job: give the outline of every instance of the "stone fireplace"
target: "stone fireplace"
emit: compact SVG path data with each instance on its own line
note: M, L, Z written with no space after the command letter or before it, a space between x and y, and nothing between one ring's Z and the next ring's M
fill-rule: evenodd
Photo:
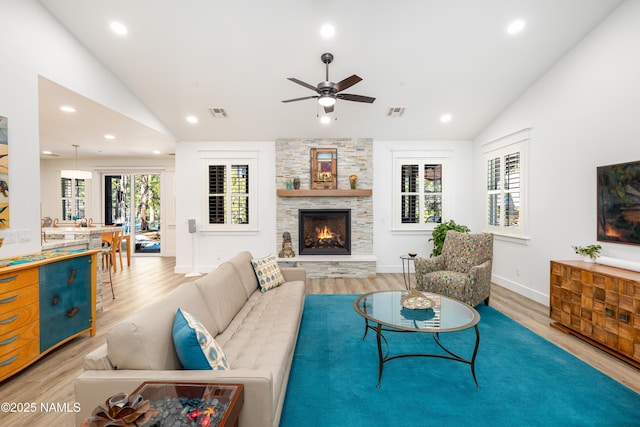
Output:
M349 255L351 252L351 213L350 209L300 209L298 217L299 233L299 255Z
M376 277L376 258L373 254L373 140L368 138L325 139L321 138L276 139L276 185L278 197L276 203L276 253L280 252L284 233L289 233L295 254L294 258L279 258L278 261L282 267L292 266L303 267L307 270L307 277L364 278ZM304 244L306 232L299 223L300 212L309 210L340 211L349 211L350 243L341 243L342 237L323 237L323 241L314 248L319 250L309 255ZM311 183L311 168L310 157L312 148L321 149L337 149L337 189L313 189ZM300 188L287 190L286 182L295 176L300 183ZM352 174L357 175L357 190L351 190L349 178ZM335 240L339 248L328 248L329 240ZM344 232L339 228L338 235Z

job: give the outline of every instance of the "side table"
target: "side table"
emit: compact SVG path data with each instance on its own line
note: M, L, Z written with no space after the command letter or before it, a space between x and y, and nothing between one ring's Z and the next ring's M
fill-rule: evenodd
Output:
M129 395L123 393L113 396L107 400L109 406L115 405L122 408L132 401L138 402L149 401L153 415L143 424L135 424L141 426L164 426L179 427L204 426L215 427L219 426L238 427L239 414L244 402L244 389L242 384L193 383L187 382L144 382ZM83 426L101 425L95 417L91 417L83 422ZM100 406L96 410L105 408Z
M400 257L402 261L403 277L406 289L410 290L411 286L410 279L410 266L411 262L414 262L417 255L412 256L406 255L401 255Z
M210 416L211 420L209 427L220 426L238 427L238 417L244 401L244 390L242 384L183 383L177 382L145 382L135 390L132 394L140 393L143 398L150 401L152 407L160 411L159 417L163 417L163 410L168 406L180 406L182 412L186 412L182 420L175 421L163 419L161 425L181 426L202 425L200 418ZM157 421L152 418L146 425L153 426ZM215 411L208 416L206 412L212 408Z

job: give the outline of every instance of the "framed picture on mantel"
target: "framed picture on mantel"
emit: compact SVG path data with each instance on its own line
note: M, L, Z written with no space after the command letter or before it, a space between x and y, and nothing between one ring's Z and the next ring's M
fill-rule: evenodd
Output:
M337 149L323 149L311 148L311 189L337 189Z

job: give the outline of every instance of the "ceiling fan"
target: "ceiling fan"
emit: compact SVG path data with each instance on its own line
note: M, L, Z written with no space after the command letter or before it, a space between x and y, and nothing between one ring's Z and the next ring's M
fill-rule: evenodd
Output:
M337 83L329 81L329 64L333 62L334 56L330 53L323 53L320 58L326 67L326 81L321 82L316 86L304 82L295 78L289 78L287 79L315 91L319 95L290 99L281 101L285 103L309 99L318 99L318 103L322 106L327 114L333 112L335 103L337 99L341 99L351 101L369 103L373 103L375 98L360 95L341 93L344 90L354 85L363 79L356 75L348 77Z

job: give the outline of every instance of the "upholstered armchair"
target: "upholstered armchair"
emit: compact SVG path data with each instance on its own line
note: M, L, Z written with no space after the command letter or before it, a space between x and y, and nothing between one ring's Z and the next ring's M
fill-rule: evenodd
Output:
M493 247L493 235L489 233L468 234L450 230L446 235L441 255L430 258L415 258L416 289L436 293L459 300L474 307L484 300L485 305L489 305L491 282Z

